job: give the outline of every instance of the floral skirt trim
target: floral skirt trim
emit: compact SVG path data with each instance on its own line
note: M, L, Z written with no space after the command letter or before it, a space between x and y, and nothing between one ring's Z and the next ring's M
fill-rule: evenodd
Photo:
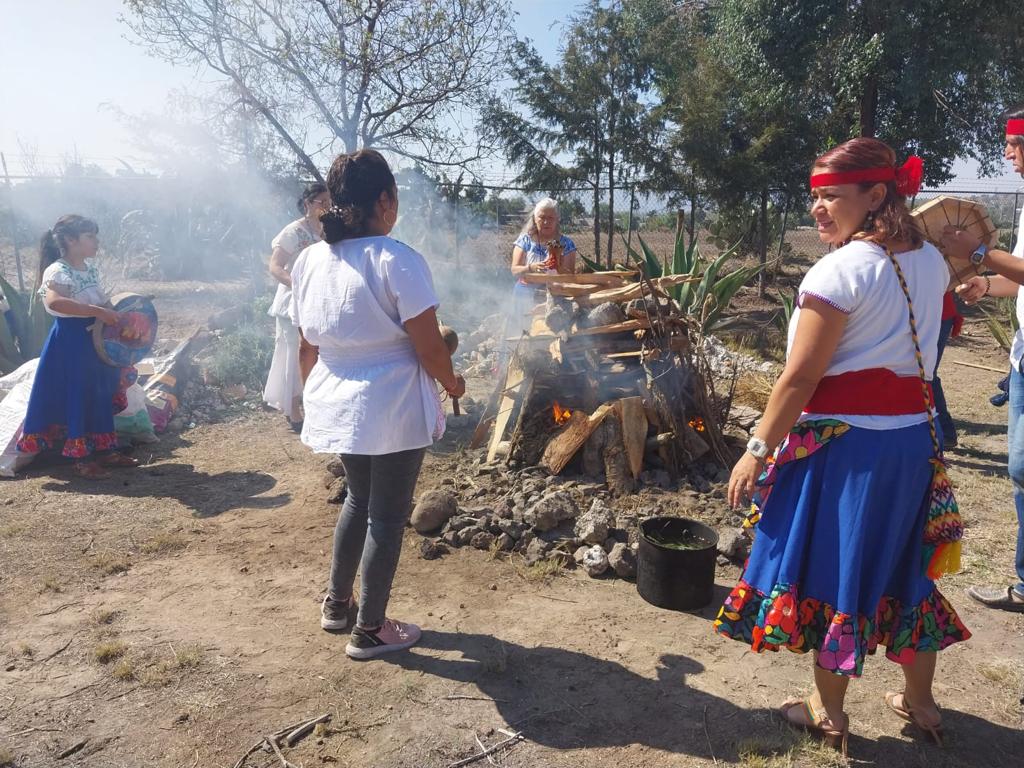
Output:
M44 432L25 435L17 442L17 449L18 453L36 454L46 450L54 450L62 446L61 454L69 458L80 459L94 452L114 450L117 446L116 432L102 433L88 433L81 437L66 439L67 429L61 425L52 425Z
M865 655L874 653L878 645L886 646L886 658L901 664L911 663L917 652L939 651L954 643L968 639L971 635L945 597L936 589L917 605L903 605L894 598L883 596L873 616L853 616L836 611L832 606L810 597L801 598L795 585L779 584L766 596L741 580L727 598L716 619L714 628L719 634L748 643L755 652L785 648L800 653L815 650L819 652L817 666L837 674L858 677L862 674Z

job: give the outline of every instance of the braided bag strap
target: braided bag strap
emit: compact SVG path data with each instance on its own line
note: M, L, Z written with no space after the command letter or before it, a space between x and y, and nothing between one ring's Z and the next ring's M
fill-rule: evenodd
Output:
M911 335L915 350L915 355L922 387L922 391L930 433L934 451L936 458L942 455L933 413L934 405L929 387L922 354L912 300L904 274L891 248L886 245L885 250L888 257L895 270L900 286L907 302Z

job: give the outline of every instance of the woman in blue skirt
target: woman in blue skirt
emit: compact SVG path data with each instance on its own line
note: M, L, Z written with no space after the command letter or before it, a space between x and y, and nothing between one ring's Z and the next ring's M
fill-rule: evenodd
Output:
M790 323L787 364L772 392L764 417L732 473L728 496L734 506L754 500L756 536L744 574L718 614L715 631L748 644L756 651L787 649L813 653L815 691L808 699L783 702L780 713L789 723L815 733L844 750L849 729L844 700L849 680L861 674L865 657L881 645L905 673L905 690L886 695L890 709L941 741L941 716L931 692L937 651L970 636L954 610L936 588L933 578L958 566L960 523L941 461L928 372L934 372L947 271L939 251L924 241L905 204L920 184L921 166L917 157L897 169L894 151L878 140L859 137L834 148L816 161L811 174L812 213L821 240L835 247L809 270L799 288L799 301Z
M114 451L116 444L114 414L125 407L124 389L120 386L120 369L102 363L95 350L90 329L93 323L116 324L118 319L101 287L97 269L90 261L98 250L98 228L95 222L78 215L62 216L42 238L37 288L48 313L56 318L42 351L36 371L18 451L33 454L46 450L60 450L63 456L74 459L76 472L86 478L95 479L110 476L105 467L137 466L136 460Z

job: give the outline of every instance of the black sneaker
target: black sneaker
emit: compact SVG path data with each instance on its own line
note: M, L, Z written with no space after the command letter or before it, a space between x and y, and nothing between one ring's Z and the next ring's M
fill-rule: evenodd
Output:
M419 627L413 624L400 622L386 618L382 626L373 630L363 629L357 626L353 629L350 640L346 647L345 651L348 656L355 659L367 659L391 652L406 649L418 642L421 636L421 631Z
M347 603L335 601L327 594L322 602L321 613L321 627L325 630L333 632L343 631L355 625L358 604L354 598L350 598Z

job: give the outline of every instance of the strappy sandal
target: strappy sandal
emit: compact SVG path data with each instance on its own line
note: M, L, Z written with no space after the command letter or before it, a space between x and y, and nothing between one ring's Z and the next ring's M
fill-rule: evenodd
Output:
M885 701L887 706L902 719L911 723L930 736L937 746L944 747L944 733L941 721L933 725L921 721L917 716L912 705L908 702L905 693L889 691L885 695ZM896 702L899 697L899 703Z
M99 457L98 462L102 467L111 467L120 468L135 467L139 466L139 461L122 453L117 452L113 452Z
M85 479L93 480L108 479L111 477L111 473L95 462L78 462L73 465L73 469L77 475Z
M847 757L850 717L844 713L846 721L842 729L837 728L833 720L826 715L819 717L809 699L790 699L783 703L777 711L781 718L792 727L800 729L817 738L829 746L840 751L844 758ZM807 719L797 719L792 715L798 707L802 717Z

